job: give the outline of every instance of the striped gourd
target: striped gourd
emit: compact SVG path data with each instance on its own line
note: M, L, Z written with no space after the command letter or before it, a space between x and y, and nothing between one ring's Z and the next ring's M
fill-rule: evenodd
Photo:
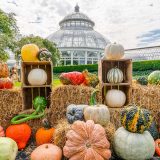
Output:
M107 74L107 79L109 83L121 83L123 80L123 72L118 68L113 68L109 70Z
M136 106L133 106L126 108L122 110L121 115L121 123L124 128L129 131L135 133L142 133L149 128L152 122L152 117L150 113L147 109L144 109Z

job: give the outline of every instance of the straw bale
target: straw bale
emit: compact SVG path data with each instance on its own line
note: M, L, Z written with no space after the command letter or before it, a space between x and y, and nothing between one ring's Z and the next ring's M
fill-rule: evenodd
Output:
M22 101L21 90L15 89L11 89L13 90L0 90L0 125L1 125L5 128L9 125L10 121L11 118L19 112L22 111Z
M63 85L63 86L58 87L54 90L53 91L51 95L51 104L50 109L52 110L52 114L51 121L55 123L57 123L57 121L64 118L66 114L66 109L69 104L89 104L89 101L91 93L94 89L92 87L80 86L67 85ZM99 97L100 93L98 96Z
M121 125L120 117L122 116L120 116L121 110L124 108L109 108L110 114L110 119L111 123L113 123L114 124L116 129L118 129Z
M133 84L132 97L132 103L134 103L142 107L147 109L151 112L153 117L154 117L157 122L158 118L158 114L160 111L160 86L152 85L144 86L137 84Z
M68 123L66 119L62 119L58 121L58 123L55 128L56 128L56 130L53 136L52 142L56 145L60 147L62 150L65 145L66 139L66 134L71 128L71 124Z

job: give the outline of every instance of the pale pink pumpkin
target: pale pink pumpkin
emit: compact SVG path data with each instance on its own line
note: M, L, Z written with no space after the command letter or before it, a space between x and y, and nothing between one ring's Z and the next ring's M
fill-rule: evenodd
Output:
M95 123L91 120L88 120L86 123L82 121L77 121L72 124L70 132L69 130L66 136L68 138L67 139L66 143L63 149L64 155L66 157L70 159L68 160L108 160L111 156L111 152L109 149L110 145L106 137L104 128L101 125L97 124L93 124Z
M34 150L31 154L31 160L61 160L62 156L62 151L58 146L48 143L41 145Z
M4 137L5 135L5 134L4 130L2 126L0 126L0 137Z

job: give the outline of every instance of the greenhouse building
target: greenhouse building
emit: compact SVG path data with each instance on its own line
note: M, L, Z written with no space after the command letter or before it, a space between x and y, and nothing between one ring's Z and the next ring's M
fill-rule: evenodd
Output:
M84 14L79 11L79 7L77 4L73 13L68 15L67 16L63 18L63 20L59 22L60 29L56 32L52 34L47 37L50 41L52 41L56 43L61 52L61 64L66 65L90 64L92 64L97 63L97 62L102 56L103 55L105 46L109 43L110 43L110 41L106 39L99 33L94 30L94 26L95 24L88 16Z

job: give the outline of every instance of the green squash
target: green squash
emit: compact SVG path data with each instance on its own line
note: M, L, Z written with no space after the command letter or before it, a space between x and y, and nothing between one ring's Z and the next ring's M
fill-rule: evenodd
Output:
M43 48L42 50L41 48L38 54L38 59L41 61L51 61L52 60L52 56L51 51L50 53L47 49Z
M121 115L121 123L124 128L131 132L136 133L142 133L149 128L152 122L152 117L150 113L147 109L143 109L139 107L135 106L130 106L132 107L125 108L122 110Z
M156 85L160 84L160 70L156 70L158 71L153 71L148 77L148 82L151 84L156 84Z
M138 78L137 77L137 82L142 85L147 85L148 83L148 79L146 77L142 76Z

